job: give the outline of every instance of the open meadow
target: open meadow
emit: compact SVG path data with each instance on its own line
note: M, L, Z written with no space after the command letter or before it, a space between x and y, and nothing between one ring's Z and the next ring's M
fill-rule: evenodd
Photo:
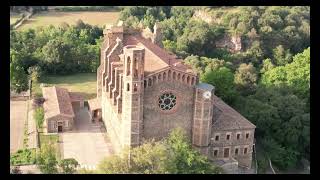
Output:
M120 12L57 12L54 11L50 12L42 12L34 14L31 18L24 23L19 29L22 30L30 28L35 28L41 26L47 26L51 25L58 26L62 23L65 22L69 24L74 24L80 19L85 23L87 23L91 25L96 25L100 27L101 27L107 24L113 24L117 23L117 22ZM10 17L10 24L11 22L11 15Z
M33 94L37 93L41 93L40 83L43 83L49 86L53 86L55 85L59 87L65 88L72 92L78 92L82 93L85 99L86 100L91 99L96 97L96 73L77 73L79 74L67 75L52 75L43 77L43 80L38 84L33 84L33 89L32 87Z

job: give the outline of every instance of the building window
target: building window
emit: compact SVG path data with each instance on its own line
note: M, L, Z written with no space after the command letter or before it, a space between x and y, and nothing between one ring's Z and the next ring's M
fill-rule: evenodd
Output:
M135 83L134 86L134 92L136 92L138 87L137 83Z
M226 135L226 140L230 140L231 135L229 134Z
M216 157L218 156L218 150L216 150L218 149L214 150L213 156Z
M249 133L246 133L246 139L250 138L249 137Z
M215 141L219 141L219 135L216 135L215 137Z
M239 148L235 148L235 155L238 155L239 153Z
M127 91L130 91L130 86L128 82L127 85Z
M240 138L240 133L238 133L237 136L237 140L241 139Z
M171 110L176 104L176 96L171 93L165 93L159 97L158 102L159 107L163 110Z
M248 154L247 153L248 148L246 146L244 149L244 154Z
M224 151L224 158L228 158L229 156L229 148L225 148Z

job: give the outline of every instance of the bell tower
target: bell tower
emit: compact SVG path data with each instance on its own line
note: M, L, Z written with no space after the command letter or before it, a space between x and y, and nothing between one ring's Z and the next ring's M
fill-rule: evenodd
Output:
M144 76L144 63L145 49L141 48L137 46L128 45L123 48L124 58L123 88L123 101L122 108L123 112L122 116L121 129L122 133L121 140L122 147L128 146L130 147L140 145L142 140L143 126L143 112Z
M199 149L199 151L203 154L207 155L208 153L210 142L210 138L212 126L213 110L213 98L212 94L214 93L214 86L205 83L201 83L196 86L196 95L195 99L194 116L193 120L192 137L192 143L195 148Z

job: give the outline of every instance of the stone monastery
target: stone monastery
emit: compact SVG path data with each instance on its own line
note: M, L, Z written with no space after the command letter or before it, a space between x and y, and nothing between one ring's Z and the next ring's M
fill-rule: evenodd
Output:
M171 130L178 127L183 128L192 143L193 147L197 149L211 160L221 162L232 162L241 167L251 168L255 126L214 94L214 86L199 82L199 75L174 55L161 48L161 28L155 24L154 32L129 29L121 25L108 27L104 31L104 41L101 48L101 60L97 75L97 90L96 109L91 109L94 114L103 120L115 152L119 152L126 146L133 147L142 144L144 140L153 138L157 140L166 137Z

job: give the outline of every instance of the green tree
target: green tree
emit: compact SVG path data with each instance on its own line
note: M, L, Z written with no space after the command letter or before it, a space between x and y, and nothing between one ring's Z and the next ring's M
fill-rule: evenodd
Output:
M310 89L310 48L307 49L303 52L298 54L293 57L293 62L285 66L281 66L277 67L265 72L262 77L261 79L261 83L266 86L271 86L275 85L278 86L284 84L288 86L301 96L303 97L307 97L307 95Z
M277 46L273 51L273 57L276 65L281 66L281 65L285 65L291 62L292 60L292 54L291 54L289 49L285 50L283 46L281 45Z
M73 158L67 158L69 159L64 159L59 162L59 167L63 170L61 171L65 174L72 174L76 172L76 168L79 164L78 161Z
M26 73L25 72L22 67L18 66L18 64L14 62L11 62L10 65L10 89L11 89L19 93L28 89L28 77Z
M39 167L41 172L47 174L54 174L58 172L57 168L57 164L55 148L50 144L46 144L42 146L41 147L40 153L38 157L37 163Z
M123 174L130 173L141 174L139 173L148 174L162 174L166 173L179 174L192 173L199 174L210 173L212 174L221 173L221 169L213 165L203 156L197 151L193 149L185 134L180 128L171 132L168 138L157 142L153 140L145 142L145 143L138 147L124 150L120 156L114 155L103 160L99 165L99 172L110 174L119 173Z
M200 80L203 82L211 84L214 86L215 86L215 94L220 97L225 101L231 104L232 104L234 100L237 95L237 93L235 90L234 80L234 76L230 69L229 69L225 67L222 67L216 70L210 71L205 72L203 75L202 74Z
M256 87L257 76L255 67L250 63L248 64L244 64L244 63L239 66L235 73L235 79L234 79L237 89L241 91L242 93L247 94L253 93Z
M169 172L175 174L214 174L221 173L221 169L216 167L209 162L206 157L202 155L197 151L193 149L183 129L177 128L172 131L166 141L169 147L169 152L173 155L169 158L169 162L167 163Z

